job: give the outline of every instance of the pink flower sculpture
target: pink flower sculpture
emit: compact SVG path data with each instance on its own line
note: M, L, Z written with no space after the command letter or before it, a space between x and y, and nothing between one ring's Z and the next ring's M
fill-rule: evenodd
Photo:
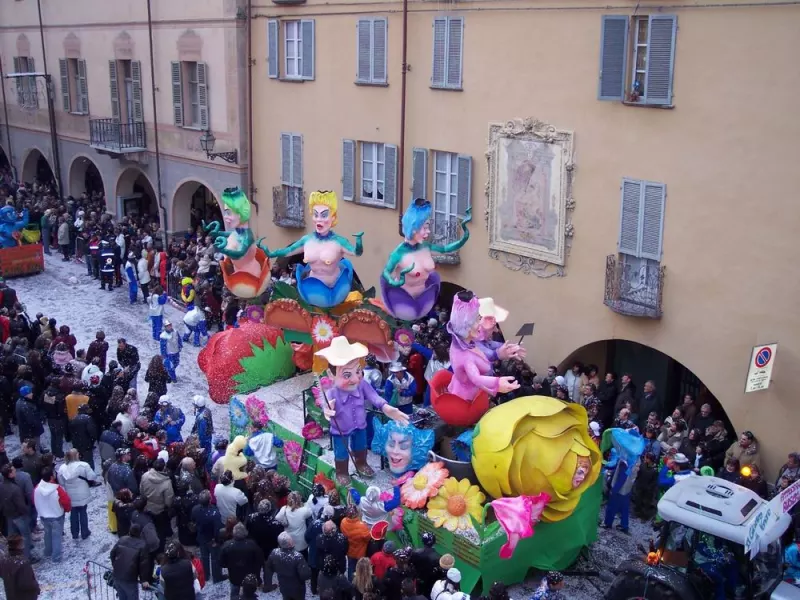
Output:
M415 337L413 331L403 328L399 328L395 333L394 340L400 345L404 347L410 347L414 342Z
M312 420L305 424L302 429L302 434L303 438L309 441L315 440L323 437L323 430L319 424Z
M264 402L259 399L254 395L251 395L246 398L245 403L246 411L250 419L253 424L258 424L262 427L267 426L269 419Z
M533 527L540 519L546 505L551 499L550 495L544 492L533 496L521 496L495 499L491 503L497 519L507 536L508 540L501 548L499 554L500 558L507 559L511 558L517 545L521 539L531 537L534 533Z
M291 440L284 442L283 449L286 460L293 473L298 473L300 469L302 458L302 447L298 442Z
M324 399L318 385L314 385L312 388L312 393L315 399L315 403L318 407L322 408ZM326 391L332 387L333 381L329 377L325 376L320 378L320 382Z
M391 531L398 531L403 529L404 510L400 505L390 513L390 527Z
M401 495L402 503L406 506L413 509L419 509L424 508L429 498L435 496L449 475L449 471L444 467L444 462L439 461L428 463L412 478L405 481L401 487Z

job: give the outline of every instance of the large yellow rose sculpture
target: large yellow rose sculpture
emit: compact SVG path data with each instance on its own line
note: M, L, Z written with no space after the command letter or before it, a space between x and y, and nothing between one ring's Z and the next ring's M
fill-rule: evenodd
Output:
M548 522L559 521L569 517L579 502L581 494L596 481L600 473L602 457L597 445L589 438L587 413L583 407L546 396L529 396L515 399L492 409L481 419L474 432L472 463L477 476L484 489L495 498L510 496L533 495L546 491L552 498L544 510L542 520Z

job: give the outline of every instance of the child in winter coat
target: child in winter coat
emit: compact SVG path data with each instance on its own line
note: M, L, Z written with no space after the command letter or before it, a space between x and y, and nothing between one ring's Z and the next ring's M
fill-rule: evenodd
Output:
M130 304L135 304L137 299L138 291L137 274L137 270L135 262L135 256L132 252L128 254L128 259L125 265L125 277L128 283L129 298Z
M152 327L152 336L155 341L159 341L162 330L162 324L163 320L164 308L168 298L166 294L157 282L154 286L152 295L148 298L149 312L149 316Z

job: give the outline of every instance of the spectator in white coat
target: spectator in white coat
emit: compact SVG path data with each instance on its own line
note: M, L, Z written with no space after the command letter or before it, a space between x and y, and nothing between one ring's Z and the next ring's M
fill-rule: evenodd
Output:
M291 492L288 497L286 506L282 507L276 516L276 521L284 526L287 533L293 538L295 550L302 553L307 549L308 545L305 539L306 527L306 523L312 516L311 510L304 505L301 495L296 492Z
M100 484L98 477L88 464L80 460L78 450L73 448L66 453L65 462L58 470L58 482L68 493L72 507L70 514L70 526L73 540L86 539L91 535L88 526L87 506L91 499L91 488L94 483Z
M147 256L148 258L147 250L142 250L141 257L137 264L137 276L139 284L141 288L145 303L147 303L149 295L149 286L151 279L148 267L148 263Z
M248 501L246 495L240 490L233 485L234 479L231 471L225 471L220 479L220 482L215 486L214 491L217 507L219 510L222 522L225 523L230 516L237 517L237 511L238 507L246 505Z
M40 483L36 486L33 496L36 509L42 521L44 532L44 558L52 558L54 563L61 562L62 554L62 538L65 513L71 511L71 500L65 489L56 482L52 467L46 466L42 470Z

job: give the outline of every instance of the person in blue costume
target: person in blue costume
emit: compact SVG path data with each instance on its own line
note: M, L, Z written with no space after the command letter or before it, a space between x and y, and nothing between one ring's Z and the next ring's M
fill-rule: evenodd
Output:
M612 443L617 455L617 461L611 481L610 495L606 508L603 527L610 530L616 516L620 515L620 524L617 529L628 534L629 526L630 496L641 464L641 456L644 451L645 441L636 430L611 429Z
M314 191L309 198L309 205L315 232L306 235L285 248L271 251L262 244L263 237L258 242L258 246L270 258L290 257L303 252L303 265L298 265L295 274L299 294L306 303L323 308L331 308L345 301L352 289L353 273L353 265L344 255L359 256L363 255L362 232L354 234L355 246L345 238L335 233L332 228L337 224L338 199L334 191Z
M422 467L427 463L428 453L433 447L435 436L434 430L424 430L411 425L401 425L394 421L389 421L383 425L376 416L373 421L375 433L371 446L372 452L387 457L389 469L393 475L399 476L411 470L416 470Z
M795 585L800 585L800 542L794 542L785 549L784 556L784 561L786 565L786 570L784 574L786 580Z
M176 370L180 363L180 355L183 345L183 341L179 333L174 330L171 321L164 321L164 329L159 336L160 348L160 353L164 360L164 365L173 384L177 381Z
M393 316L404 321L415 321L428 314L433 308L438 297L441 281L440 277L436 272L436 268L432 253L446 254L458 251L469 239L468 224L471 220L471 208L467 209L461 224L462 234L461 238L448 244L441 245L430 242L432 209L430 201L418 198L408 208L402 218L402 227L404 242L397 246L390 256L381 276L380 283L384 304Z
M735 556L728 547L728 542L720 539L716 539L712 534L700 533L694 559L700 571L706 574L714 583L714 600L725 600L731 596L727 596L727 590L737 590L739 579L739 571Z
M417 392L417 388L415 380L407 371L404 365L399 362L393 362L389 367L390 374L386 381L383 396L391 405L396 407L406 414L413 415L413 399Z
M155 341L159 341L161 333L163 329L163 319L165 307L168 300L168 294L160 289L159 284L155 284L152 294L148 297L149 315L152 327L152 336Z
M28 225L29 221L29 214L27 208L23 209L20 219L13 205L5 205L0 211L0 247L9 248L18 246L17 240L13 238L13 233L22 229Z
M667 489L671 487L675 484L689 477L697 476L693 469L690 461L684 454L678 453L673 456L671 460L666 460L659 473L658 483L660 488Z
M206 468L209 472L212 466L210 459L212 452L212 441L214 430L212 414L207 407L207 401L205 397L201 395L194 395L192 402L195 413L195 422L192 428L192 433L197 435L200 446L205 451L206 461Z
M164 395L159 398L159 408L153 418L153 422L159 425L165 430L167 438L166 439L167 444L183 441L181 429L185 421L185 415L181 409L172 405L169 396Z
M138 284L136 264L136 259L134 253L132 252L128 254L128 259L125 265L125 276L128 282L129 300L130 304L135 304L138 296Z

